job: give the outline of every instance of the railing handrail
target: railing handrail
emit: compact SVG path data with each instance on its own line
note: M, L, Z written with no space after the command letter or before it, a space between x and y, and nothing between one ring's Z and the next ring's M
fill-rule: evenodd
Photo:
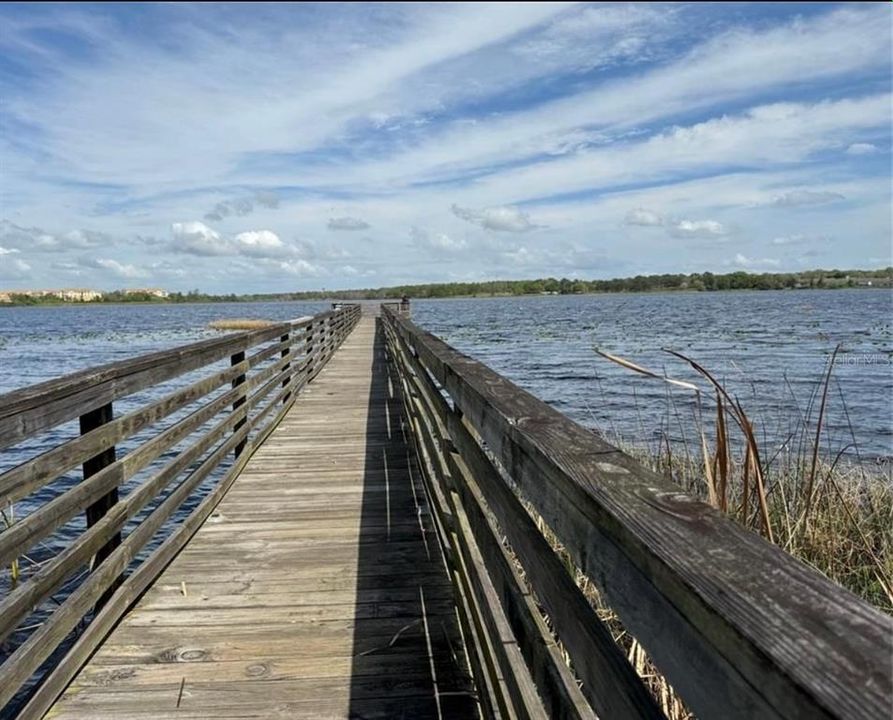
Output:
M8 703L80 621L94 608L95 617L30 698L20 717L40 717L109 630L211 513L251 456L291 407L302 387L312 381L360 319L360 306L351 305L312 316L157 352L79 372L0 396L0 450L78 417L81 432L0 473L0 505L3 509L83 467L82 480L49 493L40 503L31 502L28 513L0 532L0 565L11 565L79 513L87 513L86 529L0 598L0 642L7 638L78 570L88 564L90 573L23 641L0 667L0 710ZM182 386L119 417L113 415L113 401L203 367L209 372L197 380L183 380ZM218 468L223 474L185 518L180 518L169 536L136 565L131 565L158 531ZM115 445L166 419L168 425L118 457ZM118 487L146 471L123 498L118 498ZM228 358L225 370L214 364ZM230 454L234 462L224 469L224 462ZM189 411L185 417L174 417L179 410ZM126 537L121 532L129 522L131 526Z
M198 341L105 364L91 367L0 395L0 450L50 427L75 418L102 405L203 366L226 358L238 352L333 316L336 312L328 310L311 317L282 322L258 329L229 333L222 337Z
M682 492L678 487L481 363L384 306L382 316L395 341L412 394L428 395L426 423L444 425L448 431L441 440L444 458L456 453L469 465L493 474L492 459L553 531L580 570L591 579L698 717L887 718L890 710L893 619L706 504ZM483 494L494 514L507 513L496 493ZM575 667L589 661L570 652ZM486 480L468 476L484 490Z

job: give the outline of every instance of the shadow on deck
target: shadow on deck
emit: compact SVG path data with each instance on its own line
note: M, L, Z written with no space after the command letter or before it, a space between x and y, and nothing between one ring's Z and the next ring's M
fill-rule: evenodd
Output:
M408 431L403 422L399 379L387 361L382 330L377 321L373 349L372 382L368 406L365 466L359 539L357 591L349 717L354 718L389 717L400 718L475 717L478 712L456 615L449 577L427 507L415 457L407 441Z

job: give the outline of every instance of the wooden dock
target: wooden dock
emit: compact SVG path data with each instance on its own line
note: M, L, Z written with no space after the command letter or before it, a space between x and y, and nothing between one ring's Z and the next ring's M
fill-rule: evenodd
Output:
M0 529L0 718L345 718L666 719L666 693L649 684L655 676L620 646L591 598L593 588L671 687L699 719L888 720L893 709L893 620L842 588L496 373L410 321L408 303L386 303L363 316L359 305L343 304L315 315L101 366L0 396L0 453L0 504L6 526Z
M380 335L376 336L374 317L366 316L253 457L212 515L101 647L48 714L49 718L216 718L474 717L476 709L447 571L431 523L417 469L404 439L397 385L390 382Z

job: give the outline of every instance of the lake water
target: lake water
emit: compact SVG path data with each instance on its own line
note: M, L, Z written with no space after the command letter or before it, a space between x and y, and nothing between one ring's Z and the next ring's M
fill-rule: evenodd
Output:
M842 290L834 291L625 294L450 300L413 303L413 320L461 350L486 363L580 423L637 443L655 444L665 433L678 440L689 426L695 404L692 392L637 375L595 354L594 346L669 377L695 383L709 392L708 384L686 363L662 351L666 348L680 352L705 367L737 398L756 425L758 437L770 445L781 445L805 412L821 381L835 347L842 346L832 373L825 451L832 455L842 449L873 458L890 458L893 448L893 294L886 290Z
M827 423L828 453L844 449L874 458L893 455L893 292L877 289L821 291L625 294L413 301L413 320L461 350L482 361L584 425L639 443L654 443L665 434L680 440L694 409L693 393L669 385L639 376L596 355L594 346L663 374L709 387L688 365L661 350L667 347L693 358L717 377L741 402L765 443L782 443L808 406L837 344L843 346L833 371ZM87 367L216 335L206 327L212 319L242 317L282 320L318 312L330 306L326 302L294 303L82 306L0 308L0 393Z

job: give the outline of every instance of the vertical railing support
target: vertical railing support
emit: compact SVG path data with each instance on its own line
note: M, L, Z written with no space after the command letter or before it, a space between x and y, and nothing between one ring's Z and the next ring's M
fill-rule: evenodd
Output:
M305 352L304 371L305 377L309 380L312 370L312 365L313 361L312 356L314 350L315 330L315 322L310 322L307 326L305 340Z
M285 388L291 383L291 362L286 362L283 367L283 371L286 375L285 379L282 382L282 387ZM281 356L284 360L291 354L291 350L290 346L286 346L281 352ZM282 343L288 343L290 337L290 333L285 333L280 339ZM283 405L287 404L290 399L291 395L290 391L284 395L282 402Z
M234 353L231 357L231 366L235 366L241 363L245 360L245 351ZM247 400L244 391L234 402L232 406L232 411L235 412L248 401ZM238 458L242 454L248 439L244 439L235 446L234 453L234 458ZM244 384L246 380L246 374L241 374L232 380L231 386L235 388ZM233 434L237 433L247 422L247 416L237 421L233 428Z
M118 490L117 486L86 508L86 523L88 528L98 523L118 501ZM108 403L79 417L81 436L113 420L113 408L112 403ZM82 467L84 480L96 474L116 461L116 450L114 444L98 454L86 460ZM91 570L95 569L121 542L120 530L101 547L91 561ZM100 609L122 581L120 576L98 600L95 609Z

